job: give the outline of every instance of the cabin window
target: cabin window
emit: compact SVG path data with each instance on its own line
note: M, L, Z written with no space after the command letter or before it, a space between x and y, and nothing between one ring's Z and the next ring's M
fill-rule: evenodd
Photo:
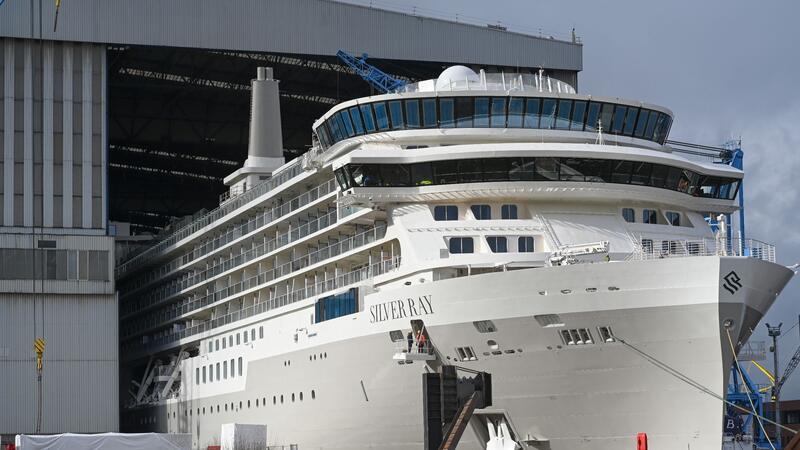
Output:
M264 337L264 330L263 326L260 326L259 329L259 339L263 339Z
M426 128L432 128L437 126L436 105L436 99L430 98L422 100L423 118L423 126Z
M511 98L509 101L507 124L507 128L520 128L523 126L524 108L525 104L524 99L520 98Z
M451 128L455 126L455 113L454 98L443 98L439 100L439 113L440 127L445 128Z
M256 338L256 333L255 329L251 329L251 341L254 341Z
M471 210L476 220L491 220L491 209L489 205L472 205Z
M376 131L376 126L372 110L372 105L369 104L365 105L361 105L360 108L362 117L364 121L364 127L368 133L372 133Z
M490 122L489 117L489 99L485 97L479 97L474 99L474 127L488 127Z
M230 361L230 365L231 371L230 370L231 375L231 379L235 377L235 361L236 360L232 359Z
M393 342L399 342L404 341L405 337L403 334L402 330L393 330L391 331L390 332L390 340Z
M474 245L473 238L469 237L453 237L449 239L449 249L450 253L456 254L467 253L474 253Z
M356 313L358 308L358 292L356 288L352 288L343 293L324 297L317 300L315 304L315 323L316 323Z
M228 364L227 360L223 362L223 379L227 379L228 377Z
M406 115L406 119L408 128L420 128L419 100L407 100L405 103Z
M242 333L243 335L243 341L246 345L248 342L248 334L246 330Z
M238 375L241 376L242 376L243 372L243 359L244 358L240 357L238 359Z
M526 99L526 107L524 121L524 128L539 128L540 112L540 99Z
M206 373L207 375L206 366L203 366L202 369L202 383L205 384L206 384L207 378Z
M652 239L642 239L641 241L642 251L645 253L653 253L654 250L653 241Z
M585 125L585 131L595 131L598 129L598 125L600 118L600 111L602 104L595 102L590 102L588 105L586 120Z
M648 209L643 209L642 214L642 223L649 224L657 224L657 212L656 210Z
M389 130L389 120L387 111L386 104L382 102L374 103L374 108L376 119L377 126L379 131L385 131Z
M522 236L518 238L518 252L534 252L534 238L531 236Z
M442 205L434 207L434 221L451 221L458 220L458 207L454 205Z
M556 106L557 104L555 99L545 99L542 103L541 119L539 128L546 129L550 129L554 127L555 123Z
M364 129L364 125L362 121L361 115L357 107L353 107L349 109L349 113L351 117L355 132L359 135L364 134L365 130Z
M587 102L585 101L575 101L573 108L571 124L570 125L570 129L575 131L579 131L583 130L586 110Z
M506 125L506 98L502 97L496 97L492 98L491 107L491 127L496 128L504 128Z
M630 208L623 208L622 211L622 216L626 222L633 223L635 223L635 213L634 209Z
M241 343L240 338L240 334L238 333L236 333L236 345L240 345Z
M209 371L209 382L213 382L214 380L214 367L213 365L209 365L208 367Z
M201 384L200 383L200 368L196 368L195 378L196 384L197 385Z
M502 219L507 220L513 220L518 219L517 210L517 205L511 204L507 205L502 205L501 210L501 215Z
M392 130L400 130L405 129L402 106L401 100L389 101L389 107L392 125Z
M219 340L217 340L219 339L215 340L215 351L219 351L220 349Z
M487 236L487 242L490 248L493 253L505 253L508 251L507 246L507 238L500 236Z
M225 338L223 338L222 341L222 349L225 349L227 344L227 342Z
M627 113L627 107L620 105L616 105L614 110L613 119L613 125L611 128L611 132L614 134L620 134L623 130L625 118Z
M667 211L666 214L667 220L670 225L675 226L681 226L681 217L680 213L671 211Z
M469 128L473 127L474 105L473 99L469 97L457 97L455 100L455 108L456 126L459 128Z
M560 100L558 103L558 109L556 122L555 127L557 129L570 129L570 118L572 110L572 100Z

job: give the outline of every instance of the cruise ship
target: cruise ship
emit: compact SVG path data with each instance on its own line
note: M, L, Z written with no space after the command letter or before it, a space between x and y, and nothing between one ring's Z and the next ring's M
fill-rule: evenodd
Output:
M674 115L666 108L641 102L580 94L570 85L544 74L487 73L453 65L436 78L407 85L399 92L350 100L337 105L313 124L313 147L300 158L283 163L277 81L269 68L260 68L253 83L249 149L246 164L224 180L230 188L216 209L197 214L118 266L124 431L190 432L195 449L219 445L221 424L265 424L269 449L428 449L423 376L449 367L491 374L492 403L473 412L458 449L511 448L564 450L633 448L641 432L658 449L720 449L728 373L735 353L795 273L776 262L774 246L740 236L728 219L737 209L743 173L726 160L700 159L676 151L667 141Z

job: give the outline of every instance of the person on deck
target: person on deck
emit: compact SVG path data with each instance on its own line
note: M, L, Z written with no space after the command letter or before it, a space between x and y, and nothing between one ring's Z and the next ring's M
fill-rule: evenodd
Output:
M406 338L407 338L408 350L406 351L410 354L413 347L413 342L414 340L412 331L409 331Z
M426 339L425 335L421 332L420 331L419 336L417 341L418 345L418 353L424 353L426 348Z

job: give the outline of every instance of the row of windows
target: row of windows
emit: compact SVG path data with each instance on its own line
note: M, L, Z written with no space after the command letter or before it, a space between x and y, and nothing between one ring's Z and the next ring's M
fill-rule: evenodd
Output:
M452 237L448 239L448 246L450 253L456 254L469 253L474 253L474 237ZM509 253L508 238L504 236L487 236L486 241L488 246L493 253ZM534 252L534 238L530 236L521 236L517 238L517 252L524 253L529 253Z
M599 123L607 133L649 140L664 144L673 119L667 114L645 108L593 101L550 98L502 97L440 97L433 98L381 101L351 107L335 113L315 130L322 145L328 147L340 141L354 136L386 131L427 128L516 128L549 129L577 131L596 131Z
M434 220L439 221L453 221L458 220L459 216L458 206L454 205L442 205L434 207ZM471 205L470 209L473 215L476 220L491 220L492 216L491 205ZM501 219L506 220L513 220L518 219L517 209L517 205L511 204L501 205Z
M642 218L641 223L650 224L659 224L658 215L658 210L652 209L642 209ZM665 211L666 223L673 226L681 226L681 217L680 213L672 211ZM636 214L634 208L622 208L622 215L625 221L631 223L636 223Z
M227 360L206 366L196 368L195 377L196 385L203 384L214 382L214 380L220 381L228 378L230 373L230 378L235 378L238 369L238 376L243 376L243 357L238 357L238 367L235 364L235 360L230 358L230 367ZM202 370L202 377L201 374L201 368Z
M350 288L347 292L320 298L315 305L315 323L317 323L346 315L357 313L358 307L358 292L356 288Z
M246 344L250 341L256 341L256 329L254 328L249 330L245 330L240 333L238 332L232 335L211 341L208 342L208 351L209 353L234 346L234 337L235 339L235 345ZM258 329L258 339L264 339L264 329L262 325Z
M29 280L33 279L56 280L76 280L109 281L108 251L84 250L60 250L20 249L2 248L0 252L0 279L7 280Z
M228 410L233 411L235 410L235 403L218 405L208 407L208 413L213 414L214 412L219 413L223 411L227 412ZM300 401L304 401L305 397L303 392L296 393L298 394L293 393L289 396L287 395L291 400L291 402ZM279 396L273 396L272 401L273 405L284 404L285 401L283 393ZM260 398L262 399L256 398L254 407L267 406L267 397ZM198 416L206 414L207 408L205 407L195 409ZM312 400L316 399L316 392L312 389L310 392L310 396ZM192 409L184 410L184 415L192 415ZM241 400L239 403L239 410L244 409L244 404ZM251 408L251 401L247 400L247 408Z
M405 164L349 164L336 170L336 178L343 190L355 187L404 187L486 182L523 181L562 181L631 184L668 189L700 197L734 199L738 190L739 181L735 179L703 175L687 169L646 162L587 158L523 157L508 158L465 159Z

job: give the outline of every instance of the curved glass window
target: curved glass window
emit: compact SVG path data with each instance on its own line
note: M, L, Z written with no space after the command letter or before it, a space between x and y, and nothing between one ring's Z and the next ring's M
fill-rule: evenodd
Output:
M343 190L355 187L401 187L491 182L528 181L552 181L630 184L661 188L685 193L692 196L733 200L736 196L740 182L736 179L702 175L686 169L644 162L588 158L524 157L492 158L449 160L408 164L349 164L336 170L336 179ZM484 220L491 218L489 205L474 205L472 210L477 219ZM508 214L510 219L513 214L509 208Z
M631 223L635 223L635 213L634 209L630 208L623 208L622 211L622 216L626 222Z
M604 132L650 140L663 144L667 138L673 119L667 114L639 107L589 101L549 98L491 97L441 97L443 98L401 99L365 104L336 112L315 130L321 144L326 147L353 136L383 131L423 128L484 128L515 128L550 129L594 132L601 123Z
M489 205L472 205L471 210L475 219L480 220L491 220L491 209Z

